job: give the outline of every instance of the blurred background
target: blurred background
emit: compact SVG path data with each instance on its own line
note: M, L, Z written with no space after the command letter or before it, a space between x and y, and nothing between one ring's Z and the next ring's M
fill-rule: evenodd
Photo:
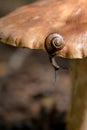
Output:
M70 68L69 64L70 62L69 60L61 58L56 59L59 65L66 68L66 69L57 71L56 76L56 82L55 79L55 73L54 69L50 64L48 55L43 52L39 50L35 50L25 49L20 48L20 49L0 43L0 130L4 129L7 130L17 129L42 130L57 130L55 129L65 130L66 122L67 124L66 118L66 114L68 110L69 106L70 98L71 87ZM14 10L22 5L28 4L37 0L0 0L0 17L4 16L13 10Z

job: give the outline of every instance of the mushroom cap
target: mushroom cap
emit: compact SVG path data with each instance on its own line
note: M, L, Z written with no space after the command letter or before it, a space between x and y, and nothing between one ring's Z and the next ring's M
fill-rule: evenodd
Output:
M51 33L57 33L63 37L64 39L64 47L56 52L56 55L59 56L67 58L82 58L87 56L87 1L85 0L76 0L78 1L72 0L44 0L42 1L36 2L32 4L26 5L22 7L21 7L4 17L0 19L0 41L1 41L7 44L19 47L24 47L32 49L41 49L46 51L45 46L44 47L46 37Z

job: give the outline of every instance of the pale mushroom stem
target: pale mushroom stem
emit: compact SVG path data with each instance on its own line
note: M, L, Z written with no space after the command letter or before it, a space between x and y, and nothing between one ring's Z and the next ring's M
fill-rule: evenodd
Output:
M82 59L84 60L74 60L72 64L72 77L73 77L72 81L73 85L72 86L72 90L71 103L70 110L68 116L68 130L87 130L87 59Z

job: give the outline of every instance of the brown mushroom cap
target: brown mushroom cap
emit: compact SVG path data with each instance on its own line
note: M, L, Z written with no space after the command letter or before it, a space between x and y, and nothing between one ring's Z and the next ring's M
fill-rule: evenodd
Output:
M18 9L6 16L0 19L0 41L4 42L4 43L19 47L25 47L33 49L40 49L45 50L45 46L44 45L46 37L51 33L57 33L61 35L64 39L64 43L65 47L60 50L56 51L56 55L59 56L70 58L82 58L87 56L87 1L85 0L76 0L78 1L72 0L44 0L28 5L24 6Z

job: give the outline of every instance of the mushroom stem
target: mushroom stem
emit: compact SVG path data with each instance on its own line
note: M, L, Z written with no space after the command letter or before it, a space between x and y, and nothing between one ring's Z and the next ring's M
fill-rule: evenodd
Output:
M87 130L87 60L86 58L82 60L74 60L72 63L72 84L73 82L72 90L71 103L70 110L68 116L68 130Z

